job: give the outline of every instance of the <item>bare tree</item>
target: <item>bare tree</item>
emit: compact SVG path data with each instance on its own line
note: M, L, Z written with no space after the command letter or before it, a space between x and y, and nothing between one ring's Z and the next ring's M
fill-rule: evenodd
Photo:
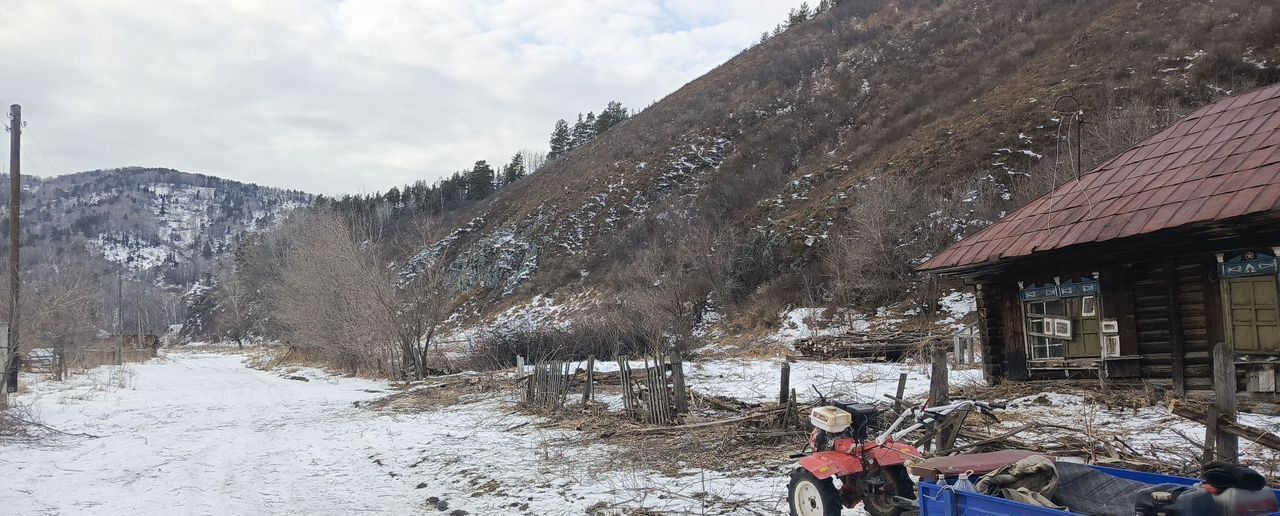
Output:
M333 213L321 211L303 214L291 229L303 245L292 246L287 253L286 266L275 292L281 321L291 346L316 358L327 361L354 374L364 370L377 374L394 375L400 364L395 332L387 330L394 327L381 300L386 288L386 277L369 246L356 241L350 229Z
M732 251L726 236L717 231L711 224L684 216L678 211L669 211L654 220L653 235L661 241L661 245L652 245L636 251L630 264L616 281L622 289L620 295L634 314L651 347L685 346L692 341L693 332L711 302L727 299L732 283L727 267Z
M457 308L459 291L456 283L449 275L443 259L417 269L415 277L400 282L396 275L389 276L382 282L390 287L381 292L379 297L399 344L405 373L411 372L416 379L423 379L430 374L429 359L439 328Z
M256 294L257 289L250 284L251 279L234 268L225 272L218 282L214 295L218 308L215 317L217 327L224 336L235 341L238 347L243 349L245 340L256 330L263 315L259 313L259 303Z
M97 337L104 311L104 292L85 263L72 259L67 259L47 267L43 267L28 275L27 286L28 295L24 300L24 318L31 344L28 348L39 346L50 348L54 355L54 378L60 380L65 379L67 356L90 343Z

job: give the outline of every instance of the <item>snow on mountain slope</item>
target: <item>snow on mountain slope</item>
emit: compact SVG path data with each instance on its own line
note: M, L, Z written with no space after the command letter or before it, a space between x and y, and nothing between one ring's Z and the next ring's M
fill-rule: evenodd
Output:
M26 241L24 252L34 259L50 254L88 250L110 262L134 271L148 270L172 284L188 284L210 260L233 250L237 241L244 233L268 228L282 214L311 202L312 196L301 192L264 187L202 175L155 168L125 168L85 172L47 178L24 176L23 222Z

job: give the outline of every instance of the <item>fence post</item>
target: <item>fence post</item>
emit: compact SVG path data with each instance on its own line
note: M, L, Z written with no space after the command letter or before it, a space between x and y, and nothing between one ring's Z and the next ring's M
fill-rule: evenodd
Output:
M949 403L949 391L948 368L945 346L935 340L931 348L932 363L930 385L930 406L940 406ZM939 451L945 440L945 436L948 432L950 425L940 425L937 430L936 439Z
M790 387L789 379L790 373L790 363L784 361L781 366L780 388L779 389L778 401L779 405L785 405L789 399Z
M674 396L675 408L677 413L684 413L688 411L688 404L683 367L682 357L678 351L673 351L671 358L672 374L672 387L674 391Z
M1204 451L1202 457L1202 463L1206 464L1216 459L1216 454L1218 438L1218 413L1217 406L1210 404L1207 410L1205 424L1206 431L1204 441Z
M953 354L958 365L964 363L964 357L962 339L961 334L957 333L953 337Z
M905 390L908 378L908 373L902 372L899 376L896 392L896 400L902 400L905 395Z
M518 355L516 358L517 378L524 376L525 372L525 358Z
M1238 451L1239 441L1238 437L1223 431L1219 426L1219 421L1222 417L1229 421L1236 421L1236 393L1237 387L1234 354L1227 343L1218 343L1213 349L1213 367L1215 399L1215 406L1218 417L1211 421L1206 421L1206 425L1213 425L1216 429L1216 451L1218 459L1233 462L1238 459Z

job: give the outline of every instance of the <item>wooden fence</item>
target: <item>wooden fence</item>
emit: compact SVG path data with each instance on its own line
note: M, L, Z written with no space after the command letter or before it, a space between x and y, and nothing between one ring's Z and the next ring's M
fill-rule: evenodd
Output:
M583 407L588 406L594 401L597 385L609 380L617 381L620 386L625 414L640 421L652 424L668 425L677 423L680 415L688 412L688 395L685 383L681 358L676 352L643 357L644 368L633 368L625 355L617 359L619 370L616 374L606 373L597 375L594 355L584 362L585 370L579 373L569 362L555 361L534 364L528 372L522 358L518 359L518 375L520 379L520 403L527 408L543 411L558 411L564 409L575 387L580 387Z
M618 362L622 380L622 395L624 403L624 410L629 416L650 424L668 425L676 423L680 415L688 411L687 393L684 380L682 361L677 352L669 355L657 354L651 357L644 357L644 368L639 371L632 369L625 356L619 357Z
M570 368L570 364L566 362L553 361L544 363L534 364L532 372L525 379L525 388L523 389L522 404L527 407L547 411L556 411L564 408L573 379L574 373Z

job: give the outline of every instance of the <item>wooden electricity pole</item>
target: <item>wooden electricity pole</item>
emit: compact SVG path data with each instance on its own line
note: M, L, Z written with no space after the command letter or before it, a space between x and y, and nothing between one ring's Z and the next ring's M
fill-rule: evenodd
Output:
M14 364L19 342L20 254L20 204L21 190L20 167L20 151L22 122L20 105L15 104L10 106L10 171L9 220L9 272L10 292L7 340L2 359L4 376L0 386L0 409L8 407L8 383L11 368Z
M115 365L122 365L122 357L124 336L123 331L123 294L122 296L123 280L122 271L118 271L118 288L117 311L117 319L116 324L117 338L114 361Z

